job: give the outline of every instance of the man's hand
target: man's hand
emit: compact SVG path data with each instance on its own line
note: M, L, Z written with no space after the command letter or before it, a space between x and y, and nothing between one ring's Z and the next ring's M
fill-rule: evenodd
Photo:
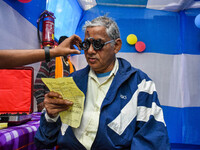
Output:
M79 46L79 43L82 42L80 37L76 35L73 35L71 36L63 41L63 42L58 45L59 46L50 50L51 54L50 53L51 57L62 56L67 56L69 54L80 54L80 51L78 51L81 50ZM75 45L80 49L78 50L76 49L75 49L74 45Z
M72 102L68 100L64 100L60 94L56 92L50 92L45 95L44 104L45 107L48 115L49 117L53 118L57 116L59 112L64 111L68 109L69 109L69 107L73 105L73 102Z

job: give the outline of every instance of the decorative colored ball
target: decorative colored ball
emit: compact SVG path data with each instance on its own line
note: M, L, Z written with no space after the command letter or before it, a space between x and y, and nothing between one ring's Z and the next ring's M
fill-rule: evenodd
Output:
M200 28L200 14L198 14L195 18L194 23L195 21L195 25L199 28Z
M28 3L32 0L18 0L19 2L24 3Z
M133 45L137 42L137 36L134 34L130 34L127 36L127 40L128 44Z
M144 42L140 41L138 41L135 45L136 51L141 52L143 52L145 50L146 46Z

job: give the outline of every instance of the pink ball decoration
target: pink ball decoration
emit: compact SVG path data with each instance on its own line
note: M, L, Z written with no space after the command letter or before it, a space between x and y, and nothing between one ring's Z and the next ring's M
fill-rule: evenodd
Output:
M140 41L138 41L138 43L137 41L135 45L136 51L141 52L143 52L145 50L146 46L144 42Z

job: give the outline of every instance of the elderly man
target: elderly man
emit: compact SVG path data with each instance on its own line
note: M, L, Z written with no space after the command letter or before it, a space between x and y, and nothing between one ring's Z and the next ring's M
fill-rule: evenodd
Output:
M121 58L116 58L116 54L121 48L122 42L117 24L111 19L105 16L101 16L85 24L85 40L79 45L84 51L88 66L81 70L75 72L71 75L80 90L82 90L86 97L85 99L84 110L80 126L77 128L68 127L64 135L60 134L66 128L61 122L58 113L68 109L73 103L67 100L63 100L61 96L57 93L53 92L46 94L44 102L46 111L41 117L41 123L35 137L35 144L41 148L49 148L55 145L58 145L60 149L77 149L81 150L88 149L113 149L156 150L164 150L170 149L166 125L164 121L162 109L160 106L156 91L154 82L144 73L142 71L131 66L129 62Z

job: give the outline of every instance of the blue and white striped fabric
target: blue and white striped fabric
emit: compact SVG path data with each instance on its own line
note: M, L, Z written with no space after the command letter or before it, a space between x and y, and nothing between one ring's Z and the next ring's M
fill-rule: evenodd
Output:
M82 30L82 26L86 20L91 20L98 16L107 14L117 22L120 28L123 45L117 56L127 59L134 67L139 68L149 75L151 79L155 82L160 102L162 106L167 127L171 143L178 143L196 145L200 145L200 118L198 114L200 113L200 78L200 29L195 26L194 21L195 17L200 13L199 4L200 0L188 0L184 1L176 0L137 0L133 2L132 0L121 1L115 0L93 0L94 6L93 8L83 11L77 3L78 2L83 5L82 0L73 1L69 0L65 2L66 6L62 0L57 1L53 3L62 3L62 5L52 5L53 0L49 0L47 4L48 10L53 11L56 15L55 34L57 39L61 35L70 35L76 33L83 39L85 34ZM0 13L1 49L26 49L39 48L37 33L36 22L39 16L46 8L46 0L33 0L28 3L21 3L17 1L8 0L4 0L0 2ZM134 46L127 43L126 39L129 34L135 34L139 41L143 41L146 45L146 50L142 53L137 53ZM72 61L77 69L81 69L87 64L83 54L72 56ZM36 75L39 68L39 62L34 65ZM68 16L74 19L69 20ZM65 15L60 15L63 11ZM66 25L61 26L62 22ZM69 22L65 22L67 19Z

